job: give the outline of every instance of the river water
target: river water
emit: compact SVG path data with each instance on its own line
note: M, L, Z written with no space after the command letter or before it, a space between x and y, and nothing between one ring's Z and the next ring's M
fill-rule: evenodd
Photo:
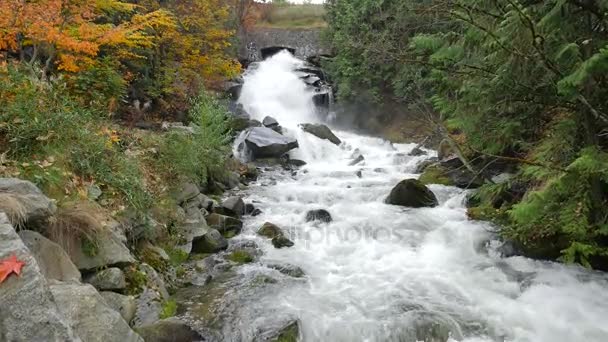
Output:
M498 251L500 244L492 233L496 228L487 223L468 220L463 202L467 192L460 189L437 185L429 186L441 202L437 208L408 209L382 203L391 188L402 179L418 177L413 172L420 161L434 155L411 157L406 154L416 145L397 144L344 131L334 131L343 143L337 146L301 131L297 124L323 121L315 113L311 93L293 71L303 62L282 51L247 73L240 101L251 115L261 121L265 115L273 115L285 129L285 134L297 137L301 148L291 152L291 156L309 163L293 174L287 171L267 171L244 192L248 201L253 201L264 214L246 219L244 232L234 241L254 241L264 252L258 262L239 267L237 271L243 277L263 273L279 280L250 295L243 293L234 309L233 327L244 340L256 335L260 325L286 318L299 320L301 339L305 341L441 341L448 330L452 341L519 341L542 342L608 341L608 278L604 273L516 256L503 258ZM283 228L295 243L295 247L277 249L254 232L267 220ZM277 263L300 266L307 275L301 279L294 279L264 266ZM335 219L328 224L304 222L307 210L326 208ZM347 166L358 151L366 158L363 164Z

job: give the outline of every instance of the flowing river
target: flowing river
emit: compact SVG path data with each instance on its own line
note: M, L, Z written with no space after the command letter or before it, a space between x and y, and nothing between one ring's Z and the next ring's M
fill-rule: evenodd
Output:
M303 63L286 52L282 52L263 62L245 74L245 82L240 101L252 117L261 121L267 115L273 116L284 128L284 134L297 137L300 147L290 155L308 163L295 172L271 168L241 193L264 213L246 219L244 232L233 239L233 243L255 243L263 252L256 262L238 267L235 271L240 279L258 277L261 273L273 279L252 291L233 284L224 297L230 328L224 330L223 339L227 341L263 340L263 327L291 319L299 320L301 341L444 341L449 331L450 341L512 341L547 342L608 341L608 278L604 273L516 256L502 258L492 225L468 220L464 203L466 190L438 185L429 186L441 203L435 208L409 209L383 203L391 188L401 180L415 177L416 164L436 153L430 150L428 156L408 157L415 144L397 144L340 130L333 130L343 143L339 146L299 130L297 124L323 121L315 113L311 93L293 70ZM282 227L296 245L290 248L275 249L268 240L257 235L256 230L267 221ZM334 218L332 223L306 223L305 216L307 210L326 208ZM305 273L304 278L294 278L270 268L270 264L288 264L300 267ZM366 158L363 163L348 167L353 154L359 152Z

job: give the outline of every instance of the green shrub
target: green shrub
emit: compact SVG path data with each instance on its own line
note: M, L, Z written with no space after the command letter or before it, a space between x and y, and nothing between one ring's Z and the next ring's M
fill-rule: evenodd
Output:
M160 319L164 319L168 318L173 317L177 314L177 302L174 300L169 300L165 301L162 305L162 309L160 315L159 314Z

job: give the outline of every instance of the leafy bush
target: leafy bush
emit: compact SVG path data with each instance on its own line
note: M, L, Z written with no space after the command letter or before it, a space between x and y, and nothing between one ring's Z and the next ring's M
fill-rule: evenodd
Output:
M226 160L229 154L230 132L228 119L226 115L226 110L217 99L204 92L191 100L191 108L188 113L195 134L187 134L180 132L169 133L164 140L164 144L161 148L161 160L174 180L187 180L205 185L209 177L220 178L225 172L224 168Z

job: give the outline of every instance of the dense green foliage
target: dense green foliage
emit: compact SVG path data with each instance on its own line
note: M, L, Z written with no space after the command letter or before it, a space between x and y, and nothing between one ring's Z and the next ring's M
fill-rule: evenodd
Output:
M502 234L521 243L531 254L543 257L560 257L565 261L606 268L604 257L608 256L608 206L608 158L605 134L608 123L608 86L606 77L608 68L608 2L601 0L584 1L566 0L533 1L429 0L330 0L328 6L328 37L338 55L329 67L338 84L340 97L381 101L394 100L432 110L452 134L458 134L463 149L471 159L483 159L480 169L499 160L517 163L517 175L504 184L492 184L490 180L477 195L483 212L492 212L491 218L500 217L505 227Z

